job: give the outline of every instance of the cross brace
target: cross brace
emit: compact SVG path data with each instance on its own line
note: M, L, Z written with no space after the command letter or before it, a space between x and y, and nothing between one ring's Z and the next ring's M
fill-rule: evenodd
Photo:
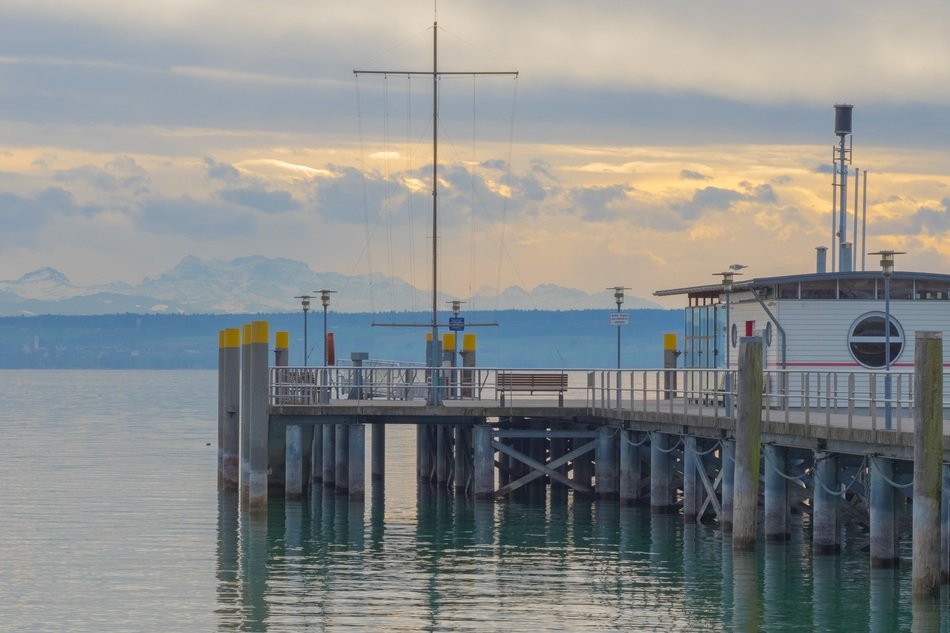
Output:
M492 441L492 447L526 464L534 470L518 479L497 490L496 496L503 496L546 474L555 480L579 492L588 494L592 492L589 488L573 481L555 469L580 456L595 449L597 441L594 440L563 455L547 463L543 464L500 442Z

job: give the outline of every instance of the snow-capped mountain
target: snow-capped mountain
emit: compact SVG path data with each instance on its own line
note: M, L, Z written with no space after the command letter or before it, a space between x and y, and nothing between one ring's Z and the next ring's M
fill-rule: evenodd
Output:
M428 309L431 299L428 291L416 289L402 280L378 275L348 275L313 272L306 263L288 259L251 256L227 261L202 259L190 256L168 271L135 285L113 284L86 287L73 285L64 274L52 268L40 268L11 281L0 281L0 315L7 316L27 314L107 314L131 312L232 313L280 312L297 310L301 306L295 295L312 294L323 288L337 290L332 303L334 310L344 312L380 312ZM613 299L602 293L591 295L579 290L546 284L528 291L515 285L497 293L493 288L483 287L468 302L467 309L609 309ZM657 303L629 296L625 305L630 308L654 308ZM320 310L319 301L313 301L313 309ZM445 295L440 302L458 298Z

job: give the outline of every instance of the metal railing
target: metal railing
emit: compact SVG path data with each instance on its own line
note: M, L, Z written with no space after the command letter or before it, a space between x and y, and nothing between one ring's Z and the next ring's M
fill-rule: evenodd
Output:
M361 367L271 367L271 403L277 405L309 405L359 401L413 402L430 400L434 376L439 401L478 401L500 406L503 401L508 405L536 404L555 405L563 398L564 405L620 415L648 412L733 418L739 393L727 393L726 384L737 385L735 371L729 381L725 369L569 369L559 370L524 368L429 368L419 365L376 363ZM825 371L769 370L763 372L763 420L810 425L858 426L875 430L883 429L885 408L890 405L893 431L905 431L913 428L913 372L891 371L892 393L889 401L884 400L884 371ZM544 386L535 389L512 387L513 382L524 384L526 375L567 377L560 380L539 380ZM520 382L498 377L505 375L523 378ZM950 402L945 388L944 407Z

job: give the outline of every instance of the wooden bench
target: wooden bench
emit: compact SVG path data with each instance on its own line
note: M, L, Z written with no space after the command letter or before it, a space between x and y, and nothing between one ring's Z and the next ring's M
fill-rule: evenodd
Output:
M495 384L497 393L499 394L501 406L505 406L505 394L517 392L532 394L539 392L557 392L559 406L563 407L564 399L563 394L568 388L568 374L542 373L505 373L499 372L496 376Z

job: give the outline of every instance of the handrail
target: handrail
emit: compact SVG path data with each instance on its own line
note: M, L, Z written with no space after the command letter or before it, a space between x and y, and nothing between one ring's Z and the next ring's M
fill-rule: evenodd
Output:
M739 395L733 389L732 398L726 398L725 384L739 385L737 380L726 381L727 371L722 369L626 369L582 368L562 369L459 367L432 368L416 365L377 363L362 367L271 367L270 402L275 405L291 406L350 401L426 401L430 395L433 372L439 372L440 399L444 402L471 400L501 404L498 375L524 373L565 376L567 386L562 394L542 391L509 394L505 401L510 406L515 403L554 405L561 394L566 406L579 406L621 418L644 413L678 415L695 414L729 418L736 414L724 406L729 400L734 408ZM907 418L912 418L914 380L911 371L891 371L893 389L889 402L882 397L884 371L866 371L769 369L763 372L763 419L790 424L792 415L801 413L806 427L818 420L826 427L841 423L852 429L856 418L869 419L872 430L881 430L879 418L882 410L890 405L895 432L910 430ZM945 392L944 407L950 409L950 399Z

